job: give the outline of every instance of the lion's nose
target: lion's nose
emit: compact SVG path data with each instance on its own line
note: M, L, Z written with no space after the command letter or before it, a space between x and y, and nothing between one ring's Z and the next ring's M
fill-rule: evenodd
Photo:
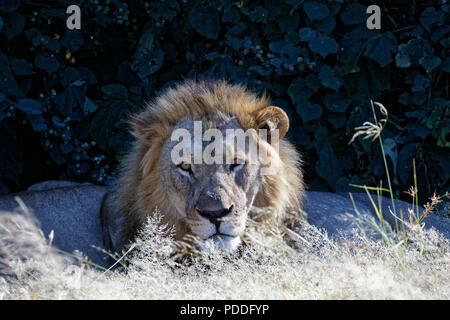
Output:
M228 208L222 208L218 210L203 210L197 209L197 212L202 216L208 219L213 223L217 223L220 219L229 215L233 208L233 204Z

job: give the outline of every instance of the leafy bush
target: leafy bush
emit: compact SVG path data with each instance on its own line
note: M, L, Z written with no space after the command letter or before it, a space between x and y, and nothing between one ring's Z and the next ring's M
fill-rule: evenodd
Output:
M146 100L174 82L187 78L225 78L233 82L242 82L258 92L267 91L275 104L283 108L292 120L288 136L304 153L306 177L310 189L344 191L354 184L378 185L385 175L379 146L364 139L348 146L354 127L372 118L370 98L389 106L390 121L383 132L384 147L397 196L413 184L412 160L416 159L419 187L423 199L434 191L443 192L450 187L449 57L450 35L450 4L443 0L381 2L381 30L368 30L366 8L375 1L330 1L273 0L232 2L189 0L168 0L159 2L94 0L84 1L81 6L81 30L70 31L66 27L68 1L61 0L47 6L32 1L21 3L17 0L0 3L0 191L5 192L19 190L38 180L57 178L109 183L114 168L126 148L129 137L123 120L129 112L139 110Z

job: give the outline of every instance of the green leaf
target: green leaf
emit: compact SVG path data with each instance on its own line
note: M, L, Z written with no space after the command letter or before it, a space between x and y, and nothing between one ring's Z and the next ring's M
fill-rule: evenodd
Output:
M334 69L327 65L324 65L320 70L319 74L319 78L324 86L332 89L336 91L342 86L342 83L336 74Z
M73 151L73 149L74 149L72 144L68 142L65 142L60 145L60 147L61 151L65 154L67 154Z
M90 125L89 130L91 137L97 142L98 146L104 150L107 150L113 146L118 144L114 142L114 137L116 134L116 129L117 125L121 123L121 121L126 115L128 111L126 102L122 100L110 100L108 101L104 101L100 106L99 110L95 114Z
M258 66L251 66L248 68L250 71L254 71L256 72L260 75L265 77L271 74L272 70L264 68L265 67L260 66L256 65Z
M142 35L139 40L138 44L138 48L143 49L147 49L145 50L151 51L153 47L154 35L154 33L151 27L147 27Z
M362 94L364 98L364 104L366 104L366 101L372 97L379 96L383 90L389 88L390 84L390 70L387 68L384 69L379 66L379 64L371 60L367 60L364 64L361 64L360 72L356 73L353 78L353 83L358 89L358 93Z
M101 89L102 93L109 97L117 99L124 100L128 99L128 91L126 87L120 84L114 83L113 84L109 84L102 87Z
M339 47L336 41L333 39L307 27L299 30L299 37L301 41L309 41L309 46L312 51L320 54L324 59L331 53L335 53L338 51Z
M7 56L0 51L0 92L7 96L11 95L17 98L22 98L24 95L15 79L10 70Z
M297 63L297 59L300 53L300 48L299 48L288 41L284 40L276 40L278 41L273 41L269 43L269 49L274 53L278 53L283 61L282 62L290 64L293 64Z
M16 12L11 12L13 13L7 13L3 16L4 20L4 31L3 31L6 35L7 40L9 41L15 37L22 32L23 28L25 25L25 21L24 17Z
M442 61L439 57L435 56L431 57L423 57L419 59L419 64L426 69L425 70L432 72L430 71L432 71L440 65Z
M401 94L400 95L398 99L399 103L405 106L409 105L411 101L410 98L410 96L408 92L404 92Z
M265 8L261 6L257 6L250 13L249 11L248 17L249 17L251 21L258 23L265 23L267 22L268 12Z
M151 17L155 19L157 21L164 19L167 21L171 21L176 17L178 13L180 8L179 4L177 0L166 0L162 1L153 1L147 2L153 10L151 12Z
M405 146L400 150L398 159L398 163L401 164L398 169L398 175L400 179L400 180L403 184L407 185L409 181L412 181L412 176L410 175L411 171L413 158L415 157L417 150L415 144L409 144Z
M303 6L304 10L308 17L312 20L318 20L326 18L330 13L329 9L328 8L325 4L319 2L311 1L306 1Z
M357 3L351 3L346 5L344 10L342 11L340 15L342 22L346 25L358 25L366 22L367 18L367 14L366 11L367 7L361 4Z
M83 113L86 115L90 113L91 113L95 112L98 108L98 106L91 100L86 96L85 99L83 106Z
M227 23L236 24L238 23L240 19L240 15L238 9L232 5L227 5L224 9L222 17L222 22Z
M448 33L450 32L450 25L443 25L439 24L441 25L436 25L433 29L433 31L430 38L431 42L435 42L442 38L443 37Z
M365 54L363 55L379 63L381 67L387 66L392 60L392 53L396 53L397 49L396 39L393 33L387 32L375 37L369 39L367 43Z
M430 32L431 26L432 24L440 22L440 17L438 13L435 9L434 7L427 7L422 13L420 18L420 22L423 27L428 31Z
M433 56L434 50L432 46L428 41L419 38L415 38L410 40L406 43L405 49L405 53L409 55L411 59L412 64L417 64L420 58L424 57L424 56L428 57Z
M411 90L411 92L425 92L427 88L429 88L431 84L429 79L421 75L417 75L414 79L414 85Z
M450 73L450 57L447 57L441 65L440 68L440 70L444 71L448 73Z
M322 107L318 104L314 104L307 101L299 102L296 106L296 113L302 118L303 122L306 122L320 118L323 112Z
M333 39L327 36L320 35L318 38L314 39L309 42L309 46L313 52L319 53L323 58L325 58L331 53L335 53L337 52L339 47L336 41Z
M40 102L36 100L32 99L22 99L17 102L16 107L21 110L27 114L34 115L38 115L42 114L41 109L42 106Z
M320 34L316 31L308 27L307 27L300 29L298 33L299 35L299 39L302 41L310 41L318 37L319 35Z
M65 87L69 87L69 86L74 84L77 81L82 81L83 77L79 71L75 68L71 67L67 67L62 73L60 73L61 80L61 84Z
M396 64L398 67L403 68L407 68L411 66L411 60L410 56L406 54L405 50L402 50L400 49L395 58Z
M439 41L440 44L445 48L450 48L450 37L446 37L448 38L444 38Z
M299 15L295 12L292 16L290 15L285 15L278 18L278 23L281 31L286 32L292 31L297 29L299 22Z
M164 59L164 52L158 48L154 48L151 52L147 52L149 51L144 49L139 49L134 55L135 60L130 65L131 69L136 72L141 80L145 80L148 76L157 72L161 67L163 63Z
M33 114L27 113L27 117L32 126L34 131L39 132L43 132L47 130L47 125L46 121L42 115L40 114Z
M36 57L34 61L35 66L46 71L49 75L56 71L59 67L59 63L58 62L55 58L50 56L46 54L41 54Z
M351 102L350 100L344 92L339 91L337 92L329 93L325 96L324 100L324 104L327 109L334 112L341 113L345 112L350 104Z
M419 106L422 106L425 102L427 99L427 94L422 92L417 92L413 94L411 100L413 103Z
M84 41L83 38L80 33L76 31L71 30L67 32L66 32L65 36L61 39L61 45L73 52L77 51L82 45Z
M312 73L306 77L306 84L312 89L316 92L322 87L322 85L317 75Z
M20 76L31 75L32 73L30 64L25 60L27 59L18 59L13 57L11 60L11 67L15 74Z
M57 148L53 148L52 150L51 148L50 155L54 162L59 165L64 163L67 162L67 159L61 155L61 154Z
M343 114L339 114L329 113L327 117L328 122L330 122L335 130L336 129L342 128L347 121L346 116Z
M394 171L393 174L396 175L397 173L398 154L396 141L392 140L394 139L388 138L383 141L383 146L385 155L391 159L393 166Z
M138 73L140 76L142 78L155 73L160 69L163 63L164 57L164 52L160 49L158 48L153 50L150 54L148 58L148 68L149 70L145 72L144 73L142 69L140 69Z
M313 25L314 25L315 29L320 30L318 31L322 32L326 34L329 34L335 29L336 25L336 21L334 17L330 16L324 19L315 21Z
M316 148L319 158L316 169L319 176L323 178L330 186L334 186L335 182L343 175L343 171L331 146L327 139L323 141L317 141L317 145Z
M189 21L192 27L199 33L203 36L210 39L217 39L220 29L219 18L217 12L214 8L206 7L201 7L197 8L193 8L189 13Z
M305 79L301 78L295 78L291 83L288 89L288 93L293 103L295 104L301 101L304 101L309 99L313 93L312 89L306 84Z
M7 12L13 12L17 10L19 8L20 4L20 0L10 0L6 1L1 1L0 4L0 11Z
M311 140L310 136L306 132L301 126L296 126L293 131L292 134L293 139L296 143L297 144L305 146L311 145Z
M376 33L370 30L368 30L366 26L359 26L351 31L345 34L340 43L340 50L337 55L338 59L342 62L349 65L353 70L357 70L358 66L357 64L360 57L363 53L367 40L372 37L376 36Z

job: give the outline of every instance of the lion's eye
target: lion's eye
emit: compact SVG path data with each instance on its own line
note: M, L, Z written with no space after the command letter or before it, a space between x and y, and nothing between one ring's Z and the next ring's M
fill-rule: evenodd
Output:
M178 165L179 168L183 170L188 172L192 172L191 167L191 165L187 163L182 162L182 163Z

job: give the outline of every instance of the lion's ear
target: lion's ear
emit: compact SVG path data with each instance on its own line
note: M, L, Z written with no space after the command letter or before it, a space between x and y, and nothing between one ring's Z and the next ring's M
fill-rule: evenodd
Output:
M289 119L287 115L280 107L270 106L263 109L254 112L255 126L255 130L262 129L266 129L268 142L271 143L272 137L278 136L278 140L280 140L284 137L287 132L289 128ZM275 130L278 130L278 134L277 136Z

